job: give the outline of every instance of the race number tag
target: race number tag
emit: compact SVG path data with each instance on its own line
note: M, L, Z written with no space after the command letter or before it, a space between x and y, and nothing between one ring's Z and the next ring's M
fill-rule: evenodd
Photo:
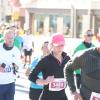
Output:
M63 90L66 86L66 82L64 78L55 78L53 82L49 83L49 90L52 91L58 91Z
M100 100L100 93L93 92L92 91L90 100Z

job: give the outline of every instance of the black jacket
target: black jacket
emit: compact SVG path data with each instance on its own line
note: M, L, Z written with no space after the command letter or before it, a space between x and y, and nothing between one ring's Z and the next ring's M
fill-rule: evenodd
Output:
M35 81L38 79L38 75L41 71L43 75L43 79L45 79L49 76L55 75L53 76L56 78L64 78L63 67L64 69L65 64L69 61L70 57L68 56L67 55L64 51L62 54L63 59L62 63L58 63L60 62L51 54L40 60L36 67L35 68L29 76L29 80L33 82L37 82ZM43 87L45 88L44 89L48 90L48 85Z

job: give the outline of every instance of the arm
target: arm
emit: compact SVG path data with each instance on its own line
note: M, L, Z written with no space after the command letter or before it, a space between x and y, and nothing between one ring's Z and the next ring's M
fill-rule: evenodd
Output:
M4 69L6 65L3 63L1 64L0 65L0 72L4 72Z
M25 75L28 76L29 76L31 72L36 66L41 58L42 57L34 57L33 61L32 62L28 67L25 72Z
M14 66L16 70L21 69L23 67L22 62L20 59L21 55L21 53L18 48L16 49L15 50L15 58L14 56L11 63L13 66L13 68Z
M69 61L66 65L64 69L64 76L68 82L68 84L72 93L72 95L74 99L75 100L82 100L82 99L79 93L77 93L76 88L74 81L74 72L73 74L74 70L81 68L82 61L81 63L82 57L75 57L74 59Z
M46 62L42 60L40 61L39 62L30 74L29 76L29 80L36 83L36 84L41 85L47 85L54 80L54 76L47 76L47 78L46 79L42 79L38 77L38 75L40 72L45 73L43 72L45 69L46 67L47 69ZM44 77L46 77L45 75Z
M45 80L43 79L37 79L36 82L38 85L47 85L54 80L54 76L48 76Z
M81 68L81 63L82 65L81 58L83 57L76 57L74 58L68 62L65 66L64 71L64 76L68 82L68 84L70 88L71 91L74 92L76 91L76 89L74 81L74 70Z
M29 76L31 71L31 69L29 68L27 68L25 74L27 76Z
M33 70L31 72L29 76L29 80L35 83L36 83L36 80L39 79L38 75L41 71L42 72L44 65L42 60L40 60Z

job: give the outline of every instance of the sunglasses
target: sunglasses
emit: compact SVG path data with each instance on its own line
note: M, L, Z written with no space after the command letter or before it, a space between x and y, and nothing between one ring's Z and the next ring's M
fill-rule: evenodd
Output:
M93 37L93 35L91 34L86 35L89 37Z

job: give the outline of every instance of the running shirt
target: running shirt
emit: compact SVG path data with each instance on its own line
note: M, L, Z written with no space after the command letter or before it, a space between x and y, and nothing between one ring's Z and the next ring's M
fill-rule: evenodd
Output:
M15 38L14 45L20 50L21 50L23 42L23 38L20 36L15 36Z
M0 84L8 84L14 82L15 77L13 73L13 68L12 63L14 63L19 66L21 66L21 63L19 59L20 59L20 52L17 47L14 47L10 50L8 50L4 49L3 44L1 44L0 47L0 64L5 63L6 65L5 70L4 68L5 71L4 72L0 72Z
M29 34L31 35L26 35L26 33L23 37L23 49L29 50L33 48L33 46L34 40L33 35Z

